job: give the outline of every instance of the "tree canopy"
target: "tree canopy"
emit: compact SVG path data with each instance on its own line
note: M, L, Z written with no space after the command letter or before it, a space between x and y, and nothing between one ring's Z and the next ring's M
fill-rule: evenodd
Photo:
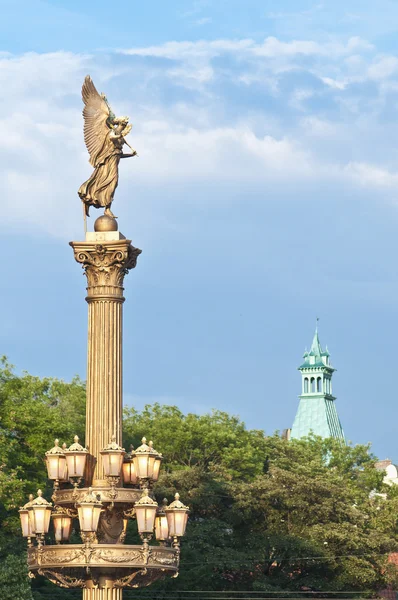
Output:
M172 500L176 488L191 511L183 552L179 579L161 581L151 587L151 598L184 590L221 591L297 592L310 591L357 592L373 594L390 584L398 585L396 568L388 559L390 553L398 551L397 513L398 505L398 488L385 486L368 446L346 446L335 440L312 437L302 440L285 441L277 434L266 436L262 430L248 430L239 418L220 411L205 415L183 414L177 407L155 404L138 411L126 407L124 415L124 446L138 446L144 434L165 457L163 472L154 492L159 501L165 496ZM70 444L75 433L84 441L85 386L78 378L69 383L49 378L41 379L25 373L18 376L3 357L0 369L0 597L6 599L12 588L13 600L74 598L70 591L58 589L40 578L33 581L31 592L26 574L24 542L21 538L17 508L39 487L46 489L47 476L43 458L55 438ZM132 544L135 536L133 526L127 535ZM148 592L136 590L133 597L145 596Z

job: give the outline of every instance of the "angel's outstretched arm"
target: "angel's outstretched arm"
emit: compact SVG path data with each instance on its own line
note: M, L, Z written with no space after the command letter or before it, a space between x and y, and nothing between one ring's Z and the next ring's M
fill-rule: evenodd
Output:
M120 158L127 158L131 157L138 156L138 155L136 151L132 149L134 151L131 153L126 154L122 154L121 153Z

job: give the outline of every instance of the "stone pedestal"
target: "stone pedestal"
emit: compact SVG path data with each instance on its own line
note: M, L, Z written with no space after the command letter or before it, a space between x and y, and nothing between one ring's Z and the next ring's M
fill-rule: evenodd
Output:
M104 477L100 451L108 445L115 434L117 444L122 445L122 306L124 301L123 288L124 277L128 271L136 266L137 258L141 251L134 246L118 232L88 232L84 242L71 242L75 258L82 266L87 277L88 328L87 396L86 419L86 446L89 451L86 474L86 485L91 484L96 487L104 487L108 485ZM109 600L107 596L98 596L95 600ZM116 600L119 596L109 596L109 599ZM91 600L91 596L87 596L86 600Z

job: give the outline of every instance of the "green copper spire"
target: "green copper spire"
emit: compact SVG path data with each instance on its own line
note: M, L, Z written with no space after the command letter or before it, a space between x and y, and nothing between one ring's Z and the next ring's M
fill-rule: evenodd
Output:
M304 362L299 368L302 375L302 393L299 397L300 401L298 409L291 432L291 438L299 438L308 436L311 432L324 438L331 437L345 441L344 434L338 416L335 404L336 399L332 394L332 375L335 370L330 363L330 356L328 350L323 350L319 338L317 325L310 350L304 353Z

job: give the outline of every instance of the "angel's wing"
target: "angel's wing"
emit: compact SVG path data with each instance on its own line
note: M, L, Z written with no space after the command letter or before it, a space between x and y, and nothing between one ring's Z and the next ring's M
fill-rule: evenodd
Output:
M84 138L86 146L90 156L89 162L92 166L96 166L97 158L101 151L110 128L107 123L110 113L107 102L97 91L89 75L86 75L82 90L82 97L85 105L83 110L84 122Z

